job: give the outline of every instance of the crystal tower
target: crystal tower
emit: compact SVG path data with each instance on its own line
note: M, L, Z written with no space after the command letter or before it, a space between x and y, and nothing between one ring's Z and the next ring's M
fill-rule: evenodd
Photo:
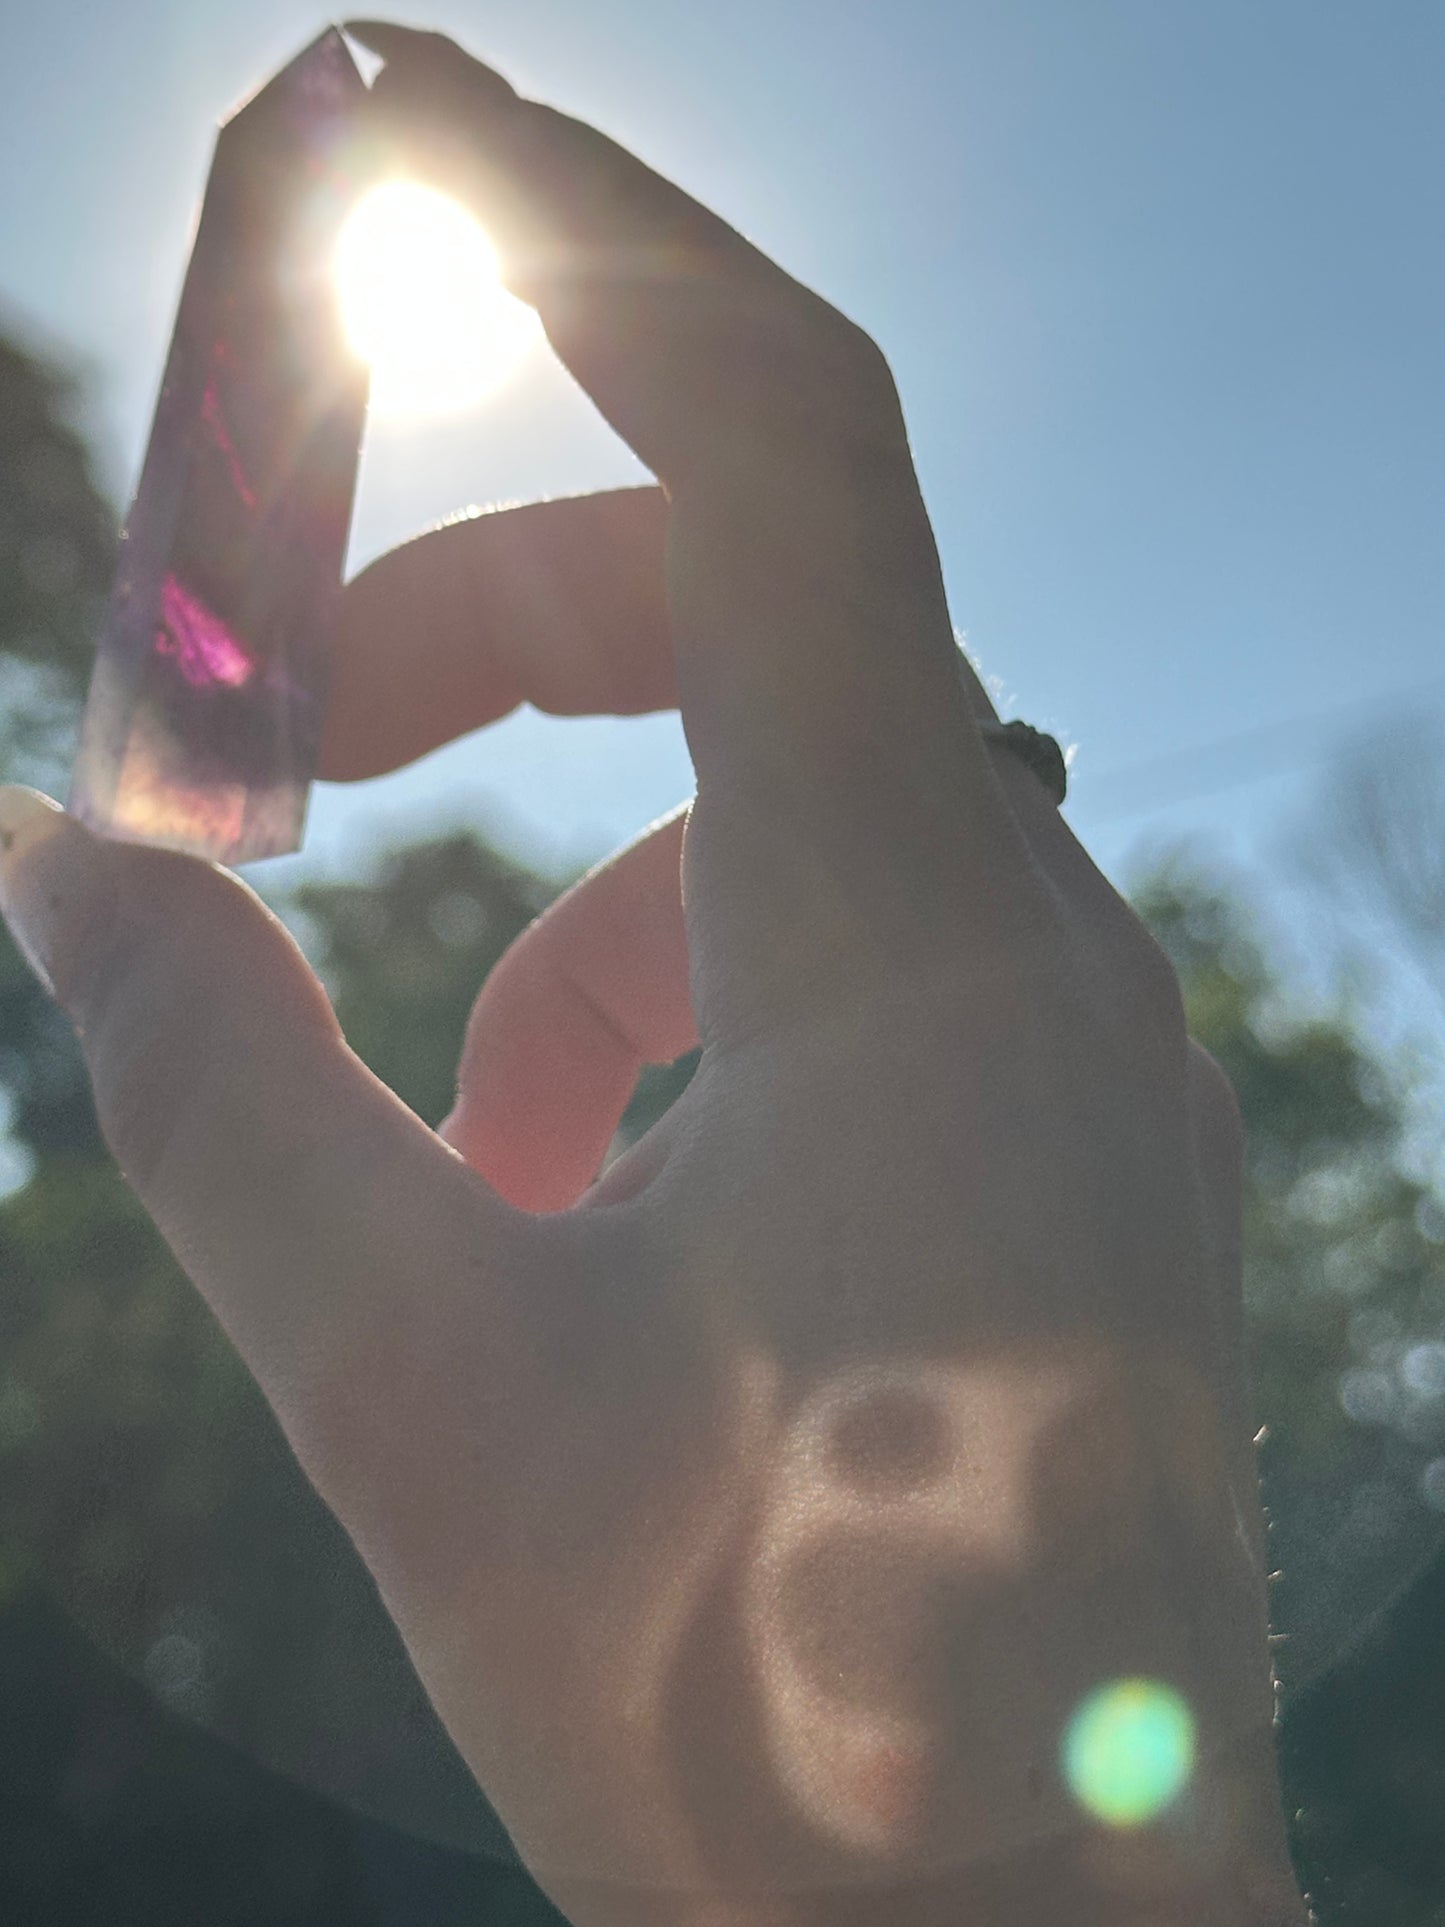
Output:
M366 402L367 376L344 342L330 268L338 229L362 182L358 114L367 90L340 34L332 28L286 67L221 126L140 481L129 515L82 726L69 807L105 835L179 848L232 864L298 849L317 760Z

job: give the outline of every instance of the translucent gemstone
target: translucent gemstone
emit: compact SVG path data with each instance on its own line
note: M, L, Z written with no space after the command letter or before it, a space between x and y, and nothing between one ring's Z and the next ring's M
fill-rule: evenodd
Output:
M140 482L130 513L81 731L69 805L83 820L110 836L173 846L233 864L298 849L317 759L366 401L366 374L345 343L330 270L336 234L363 180L357 111L367 92L341 36L330 29L254 96L220 130Z

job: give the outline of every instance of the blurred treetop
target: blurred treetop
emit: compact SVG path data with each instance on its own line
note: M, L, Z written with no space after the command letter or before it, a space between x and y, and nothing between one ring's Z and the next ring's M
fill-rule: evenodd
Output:
M113 572L117 540L116 513L97 487L90 451L77 422L82 396L72 380L0 336L0 772L6 780L54 780L62 758L67 756L77 717L77 703L88 682L102 612Z

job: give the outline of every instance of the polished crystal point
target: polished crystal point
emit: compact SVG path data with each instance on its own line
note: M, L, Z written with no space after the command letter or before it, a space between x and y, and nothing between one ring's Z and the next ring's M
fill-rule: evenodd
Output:
M366 401L366 373L345 345L331 269L337 231L360 185L359 107L367 92L340 33L329 30L259 91L220 129L144 465L128 521L81 732L69 806L87 823L113 837L162 844L233 864L298 849L316 765Z

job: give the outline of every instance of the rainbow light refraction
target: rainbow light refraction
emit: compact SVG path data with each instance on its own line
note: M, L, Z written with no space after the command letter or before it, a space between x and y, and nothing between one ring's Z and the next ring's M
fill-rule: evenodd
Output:
M1091 1692L1071 1717L1061 1748L1064 1777L1076 1800L1097 1818L1114 1827L1136 1827L1155 1817L1179 1794L1190 1776L1194 1760L1195 1724L1188 1704L1175 1689L1143 1677L1113 1681Z

